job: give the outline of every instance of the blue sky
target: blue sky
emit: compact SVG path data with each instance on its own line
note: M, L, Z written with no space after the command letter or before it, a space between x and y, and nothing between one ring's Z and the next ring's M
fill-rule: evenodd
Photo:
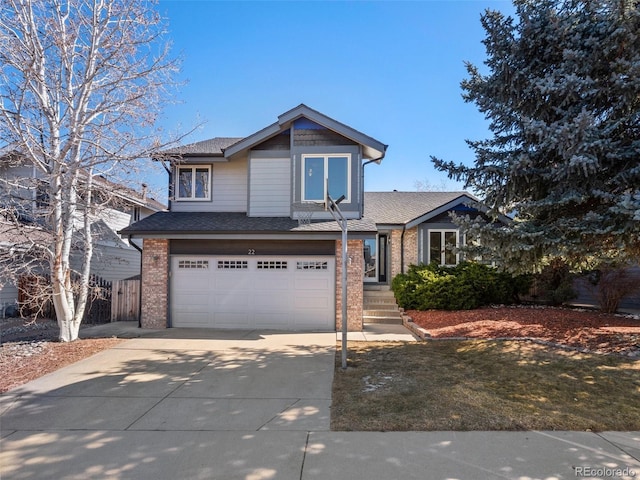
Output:
M466 77L465 60L481 66L485 58L480 14L488 7L512 15L514 11L510 1L258 1L160 0L159 9L167 18L174 53L183 57L182 79L189 81L177 95L182 104L168 105L161 122L165 129L189 128L199 121L207 122L188 138L188 143L218 136L246 136L276 121L278 115L302 103L389 145L386 156L381 165L367 167L365 188L369 191L416 190L416 181L426 182L436 189L459 190L462 186L433 169L429 155L472 164L474 156L464 139L484 139L489 135L486 121L473 104L466 104L461 97L460 81Z

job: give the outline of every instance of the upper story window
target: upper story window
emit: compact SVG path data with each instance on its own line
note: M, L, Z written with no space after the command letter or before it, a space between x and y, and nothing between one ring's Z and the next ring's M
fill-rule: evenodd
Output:
M210 200L211 196L211 166L181 166L177 168L177 200Z
M314 154L312 155L302 155L302 170L303 174L302 185L302 201L316 201L320 202L325 200L327 193L329 193L333 199L337 199L344 194L346 204L350 202L350 172L351 154L334 154L320 155Z

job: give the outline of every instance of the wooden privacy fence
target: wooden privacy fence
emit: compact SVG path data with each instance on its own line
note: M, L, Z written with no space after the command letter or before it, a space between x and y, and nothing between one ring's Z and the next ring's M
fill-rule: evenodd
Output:
M21 316L26 317L32 316L56 319L55 310L53 306L50 276L46 275L31 275L18 277L18 301ZM111 305L112 283L100 277L92 275L90 279L88 297L83 319L83 323L109 323L111 316Z
M129 279L125 280L114 281L112 287L111 322L120 321L138 321L140 308L140 294L141 282L137 279Z

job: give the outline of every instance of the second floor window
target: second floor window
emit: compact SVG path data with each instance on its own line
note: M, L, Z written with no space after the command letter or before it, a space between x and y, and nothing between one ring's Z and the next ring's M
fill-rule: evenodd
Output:
M207 166L198 166L186 167L182 166L177 169L178 173L177 178L177 200L210 200L211 196L211 167Z
M326 196L328 192L333 199L337 199L344 194L346 203L350 202L350 155L340 154L334 155L302 155L302 170L303 174L302 185L302 201L324 201Z

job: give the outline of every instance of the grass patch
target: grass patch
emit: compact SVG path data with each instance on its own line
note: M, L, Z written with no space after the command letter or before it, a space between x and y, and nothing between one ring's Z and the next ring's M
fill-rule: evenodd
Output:
M333 389L331 429L337 431L530 430L554 430L631 431L640 430L640 360L611 356L571 352L527 342L478 340L416 343L377 343L349 342L348 368L344 372L340 367L340 348L337 352Z

